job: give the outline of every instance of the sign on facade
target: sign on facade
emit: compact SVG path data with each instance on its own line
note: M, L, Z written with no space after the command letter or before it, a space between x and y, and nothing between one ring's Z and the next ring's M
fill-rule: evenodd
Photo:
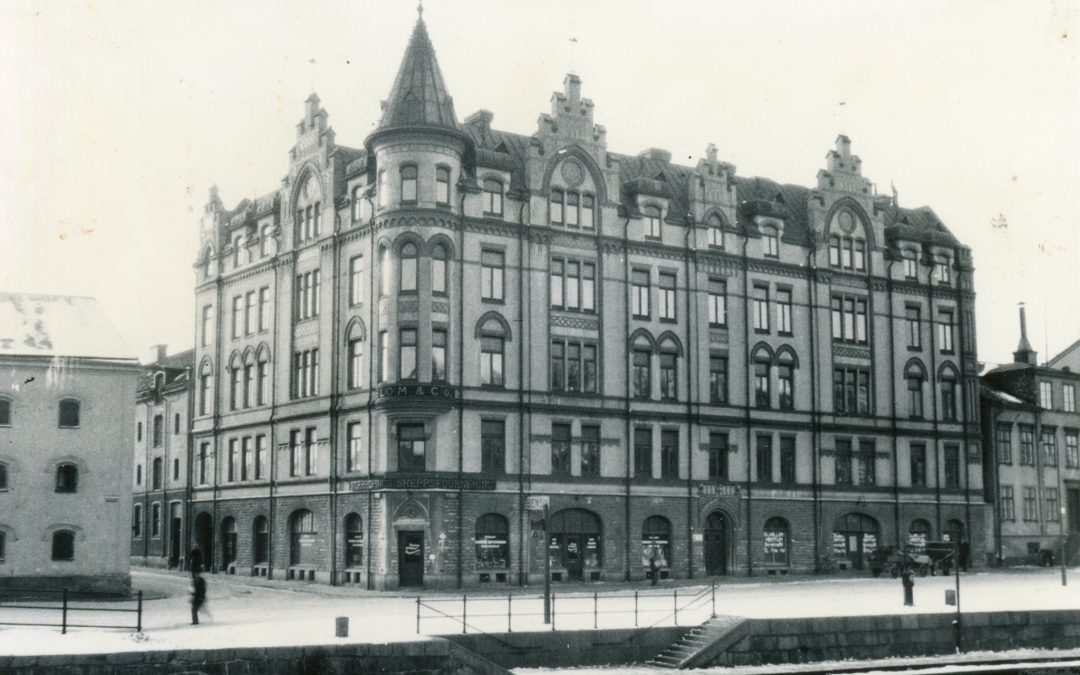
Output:
M550 506L550 496L544 495L531 495L525 497L525 508L529 511L540 511Z

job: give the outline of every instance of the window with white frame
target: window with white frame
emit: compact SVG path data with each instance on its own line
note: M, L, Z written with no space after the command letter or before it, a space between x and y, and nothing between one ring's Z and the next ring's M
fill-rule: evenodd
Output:
M1047 381L1039 381L1039 397L1040 407L1048 410L1053 408L1052 382Z
M484 215L495 216L501 216L503 213L503 185L501 181L491 178L483 180L483 209Z
M660 272L658 276L658 313L661 320L675 321L676 317L676 289L677 277L675 273L665 272Z
M655 206L647 206L642 209L642 213L646 226L645 233L647 237L656 238L661 238L661 221L662 213L660 208Z
M720 279L710 278L708 282L708 305L707 309L709 326L721 327L726 325L726 282Z
M763 238L764 248L764 255L768 257L779 257L779 237L777 228L771 225L766 225L761 227L761 233Z
M504 299L504 277L505 257L503 251L489 250L482 250L481 255L481 299L501 301Z

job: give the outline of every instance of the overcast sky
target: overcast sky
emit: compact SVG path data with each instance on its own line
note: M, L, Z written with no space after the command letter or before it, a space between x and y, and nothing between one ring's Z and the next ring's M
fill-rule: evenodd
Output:
M530 135L572 62L614 152L635 153L650 146L669 149L676 161L693 166L711 141L741 174L812 186L838 133L849 134L867 177L886 195L894 182L902 207L930 206L975 256L979 359L1008 362L1018 339L1016 303L1027 301L1031 339L1042 359L1080 339L1080 57L1080 12L1070 0L910 2L778 2L426 0L424 14L459 119L482 107L493 112L499 129ZM198 216L215 182L227 207L279 188L307 95L317 90L341 144L359 147L377 120L416 18L415 1L251 2L68 1L0 3L0 167L0 290L96 296L134 351L142 354L155 342L177 351L193 345L193 262L197 255Z

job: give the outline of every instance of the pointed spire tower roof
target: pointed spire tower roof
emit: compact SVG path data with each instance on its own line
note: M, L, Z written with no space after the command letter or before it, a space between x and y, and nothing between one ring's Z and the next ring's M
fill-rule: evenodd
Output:
M452 99L448 92L436 58L435 52L428 34L421 10L389 96L383 103L383 113L377 131L402 127L432 127L459 131Z

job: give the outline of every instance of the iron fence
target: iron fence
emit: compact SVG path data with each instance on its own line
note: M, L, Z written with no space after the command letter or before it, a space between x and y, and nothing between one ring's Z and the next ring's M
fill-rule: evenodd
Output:
M70 628L102 628L142 630L143 602L142 590L120 599L114 594L70 591L66 589L21 589L0 592L0 625L15 626L59 627L63 635ZM123 617L133 615L133 622L123 623L105 622L107 617ZM99 617L102 621L93 621Z

